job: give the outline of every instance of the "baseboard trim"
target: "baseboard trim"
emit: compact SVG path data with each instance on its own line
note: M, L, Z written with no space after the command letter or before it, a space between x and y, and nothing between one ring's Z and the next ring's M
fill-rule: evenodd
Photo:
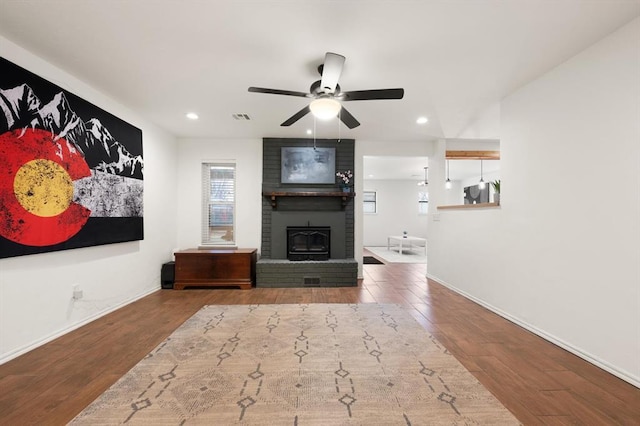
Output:
M497 314L511 322L564 349L594 365L633 385L634 386L640 388L640 378L624 370L622 370L599 358L563 340L496 307L450 284L438 277L431 274L427 273L427 278L431 279L470 300Z
M79 322L59 330L34 342L3 355L0 359L0 365L1 365L28 352L37 348L85 325L114 311L134 302L155 292L162 289L159 287L153 287L139 294L129 298L111 307L96 313Z

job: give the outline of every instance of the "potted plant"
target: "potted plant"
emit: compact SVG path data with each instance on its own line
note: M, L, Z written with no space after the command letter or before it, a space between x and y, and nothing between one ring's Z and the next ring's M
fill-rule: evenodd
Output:
M499 206L500 202L500 192L501 180L495 180L491 182L491 186L493 187L494 191L494 202L498 204Z
M352 178L353 178L353 174L350 169L346 171L342 172L338 171L335 175L341 179L340 185L344 193L345 192L350 192L350 189L349 184Z

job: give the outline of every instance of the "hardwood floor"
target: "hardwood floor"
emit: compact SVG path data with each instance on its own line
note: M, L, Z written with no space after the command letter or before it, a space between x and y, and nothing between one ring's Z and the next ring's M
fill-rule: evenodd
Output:
M338 288L254 289L250 290L222 289L192 290L161 290L5 364L0 366L0 425L64 425L132 367L182 323L205 304L317 303L398 303L404 305L422 325L440 341L486 387L525 425L640 425L640 390L500 317L425 277L425 266L418 264L364 265L364 279L358 287Z

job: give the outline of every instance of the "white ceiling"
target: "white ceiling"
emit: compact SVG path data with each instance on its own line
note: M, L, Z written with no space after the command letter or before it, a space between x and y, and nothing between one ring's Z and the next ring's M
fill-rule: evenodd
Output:
M339 83L344 91L404 87L405 99L349 102L344 105L362 124L352 131L334 122L317 124L317 137L418 142L441 137L460 137L465 127L506 95L640 15L640 0L477 0L473 1L407 0L0 0L0 34L93 86L178 137L223 138L306 137L306 130L313 127L313 118L309 115L287 129L279 124L305 106L308 99L247 92L249 85L306 92L318 76L316 69L328 50L347 56ZM233 113L247 113L252 121L234 121ZM187 111L197 112L201 118L195 122L184 119ZM427 125L416 125L417 116L428 116Z

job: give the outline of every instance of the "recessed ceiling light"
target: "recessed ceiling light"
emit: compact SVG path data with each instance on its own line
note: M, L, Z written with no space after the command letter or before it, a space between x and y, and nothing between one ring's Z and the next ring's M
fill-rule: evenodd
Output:
M419 117L416 121L417 124L424 124L428 122L428 119L429 118L421 116L423 117Z
M312 130L311 129L307 129L306 132L307 135L311 135L312 134Z
M186 114L186 118L190 119L191 120L197 120L199 117L196 113L190 112Z

